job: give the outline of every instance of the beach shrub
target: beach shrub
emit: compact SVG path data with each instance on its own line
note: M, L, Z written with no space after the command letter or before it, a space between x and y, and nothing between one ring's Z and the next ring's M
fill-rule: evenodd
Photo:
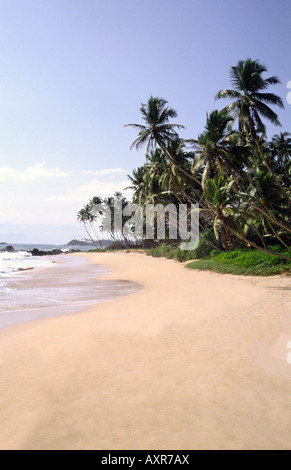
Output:
M221 250L222 248L221 244L220 242L216 240L213 230L209 228L206 228L200 233L199 242L197 249L195 251L195 256L191 259L198 259L206 257L210 255L214 248L214 246L218 246L216 247ZM219 250L216 251L219 252Z
M161 244L147 251L147 255L149 255L155 257L164 257L168 259L174 259L180 262L190 261L191 260L195 259L196 254L196 250L182 250L177 246L175 246L167 244Z
M224 252L218 253L213 250L208 258L201 259L187 265L188 268L202 270L210 270L222 273L226 273L242 275L271 275L283 273L291 273L291 261L286 259L275 256L264 252L260 250L249 249L232 250L230 253ZM290 256L290 250L282 250L280 247L280 253Z

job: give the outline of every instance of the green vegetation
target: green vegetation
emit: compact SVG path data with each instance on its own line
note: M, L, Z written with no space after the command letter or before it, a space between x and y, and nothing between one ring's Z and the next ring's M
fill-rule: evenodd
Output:
M250 249L244 249L240 250L235 250L228 253L224 252L218 254L214 252L209 257L189 263L185 266L190 269L216 271L214 272L242 275L256 275L265 276L285 273L286 274L291 273L291 261L268 254L258 250ZM287 250L284 254L288 255ZM275 249L279 247L274 247L271 249Z
M200 243L197 249L189 252L179 250L180 239L173 241L170 237L171 218L166 213L166 231L164 240L146 240L145 233L137 244L148 250L151 256L163 256L181 261L196 259L195 269L218 269L222 272L234 272L236 268L240 274L272 274L290 271L291 218L291 133L284 131L267 140L266 122L276 126L281 126L273 107L284 108L282 99L268 89L281 82L276 76L264 77L267 70L258 60L247 59L230 68L231 88L219 91L214 99L228 99L228 104L222 109L207 113L204 130L194 138L182 139L177 132L184 126L170 121L177 117L177 112L169 106L166 100L152 96L140 108L142 124L126 124L139 132L131 147L138 149L145 145L145 164L133 170L129 178L129 186L133 192L132 202L139 205L144 212L148 204L174 205L177 209L180 204L186 204L190 212L191 204L199 204ZM105 202L111 209L117 200L122 201L122 208L128 203L119 192L111 198L102 199L95 196L78 214L78 220L84 224L98 248L98 231L107 233L116 247L128 249L137 243L136 239L124 234L123 228L130 218L122 216L122 227L116 230L103 226L93 208L97 201ZM218 251L216 256L209 254L214 250Z

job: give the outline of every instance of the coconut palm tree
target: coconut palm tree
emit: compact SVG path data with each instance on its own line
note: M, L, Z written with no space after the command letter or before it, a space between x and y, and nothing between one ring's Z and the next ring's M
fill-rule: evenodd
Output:
M168 102L160 97L155 97L151 96L146 104L142 104L140 109L145 125L137 124L126 124L125 127L133 127L139 130L138 138L131 144L131 150L134 146L137 150L142 146L146 144L146 161L149 154L150 149L154 149L157 145L162 149L166 156L174 166L191 179L202 185L199 181L174 161L166 148L168 143L177 138L178 138L177 129L184 128L184 125L169 123L169 119L177 117L177 112L169 106L167 106Z
M254 140L258 132L265 134L265 126L261 120L261 116L267 119L274 125L280 126L277 114L267 105L277 105L281 108L284 108L282 99L275 94L262 92L270 85L280 83L280 80L275 76L264 79L261 75L267 71L266 67L260 64L258 60L252 60L249 58L244 61L239 61L237 65L232 67L230 71L231 81L234 89L227 89L219 91L216 95L215 99L219 99L223 98L235 100L224 108L227 113L233 113L233 119L238 119L239 125L239 130L245 134L250 133Z
M170 160L166 160L160 180L162 185L164 189L169 191L177 197L178 193L186 189L190 182L188 177L177 168ZM167 150L170 155L177 165L185 170L189 173L190 171L190 167L189 158L193 159L193 155L185 151L185 144L183 140L177 138L169 143L167 146Z
M273 252L266 248L258 245L252 240L246 239L246 234L240 220L242 209L239 201L236 200L232 193L231 189L234 184L234 180L230 179L226 179L221 175L217 175L212 179L208 180L205 192L205 197L214 216L213 221L213 227L216 237L221 239L224 248L228 251L231 245L234 246L233 236L235 236L245 244L275 256L285 259L290 260L291 258L284 254Z
M99 236L98 230L95 229L95 225L94 224L99 221L100 224L101 214L97 212L96 211L96 206L100 205L102 204L102 200L99 196L95 196L89 201L89 206L88 204L87 209L90 215L90 225L95 237L99 244L101 249L103 249L103 246L101 240Z
M273 165L276 172L282 175L282 179L285 185L290 188L291 184L290 177L291 179L291 134L288 132L282 132L278 135L274 135L271 141L268 145L268 149L270 153L271 166L273 162Z
M96 243L88 229L88 223L90 227L92 230L92 223L94 219L92 214L91 207L88 203L87 205L78 212L77 217L77 221L83 223L85 229L87 234L97 249L98 247Z
M275 217L283 222L287 219L288 213L286 206L285 200L280 190L277 185L275 185L271 174L266 172L265 166L263 170L257 169L256 173L253 174L252 183L249 189L252 200L259 206L264 209L268 216ZM276 231L270 217L263 216L262 214L257 218L263 228L266 237L275 237L285 248L289 248L282 238L287 237L287 232L282 230L279 232L276 226Z
M213 178L207 180L205 191L205 199L211 208L213 219L213 228L216 239L221 241L223 248L227 251L235 245L230 228L234 223L234 212L231 206L233 202L234 197L230 190L233 182L225 179L223 175L217 175Z
M239 61L237 65L232 67L230 71L231 81L234 89L227 89L219 91L214 98L219 99L223 98L235 100L224 108L227 113L233 113L233 120L238 119L239 129L246 136L250 135L256 144L262 159L271 174L284 195L290 203L289 197L279 179L275 174L269 164L262 150L259 139L258 132L265 136L266 128L262 121L262 117L268 120L274 125L281 126L276 113L267 105L276 105L284 109L283 100L278 96L272 93L263 92L270 86L281 82L275 75L265 79L262 76L268 69L257 60L248 59L244 61Z
M133 190L133 202L142 205L145 198L145 194L146 190L145 185L145 181L146 165L137 168L132 171L132 175L127 175L130 181L131 185L125 188L125 189L129 189Z
M215 110L207 116L205 128L204 132L198 136L198 139L193 139L186 141L192 144L195 150L195 157L193 161L193 171L196 172L202 168L202 188L205 189L208 176L213 177L217 172L222 174L226 172L227 176L233 174L243 179L242 169L243 165L246 161L247 150L245 146L240 146L239 137L237 133L233 131L228 132L228 125L233 122L233 118L223 110L221 111Z
M184 127L178 124L169 123L169 119L177 117L177 112L173 109L167 106L168 102L161 98L151 96L146 104L142 104L140 110L146 125L134 124L128 124L124 127L130 126L139 129L139 134L137 139L132 143L131 148L135 147L137 149L147 143L146 150L146 159L150 150L155 148L157 142L161 147L167 142L178 136L176 130Z

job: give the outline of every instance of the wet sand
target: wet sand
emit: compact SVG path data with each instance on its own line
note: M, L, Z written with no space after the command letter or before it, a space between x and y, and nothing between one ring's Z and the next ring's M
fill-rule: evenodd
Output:
M90 264L86 258L79 256L75 257L64 255L58 255L50 267L34 269L18 273L12 277L7 287L11 288L10 292L0 295L0 330L24 322L81 312L93 304L109 301L117 297L129 294L140 288L137 283L119 280L99 280L98 276L109 272L104 266L97 264Z
M291 300L290 277L249 278L188 270L175 261L156 259L135 253L82 254L90 261L107 266L112 271L101 278L108 280L129 280L141 283L144 288L134 294L105 303L100 303L79 314L35 321L2 330L0 336L2 349L0 409L0 449L145 449L149 450L212 449L291 449L291 365L287 362L288 343L291 339Z

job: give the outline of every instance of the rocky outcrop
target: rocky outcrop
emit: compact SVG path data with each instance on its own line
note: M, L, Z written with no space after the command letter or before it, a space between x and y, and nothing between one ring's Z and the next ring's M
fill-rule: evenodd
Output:
M4 250L5 252L14 253L15 251L14 247L11 245L9 245L5 247Z
M34 256L39 256L56 255L63 254L62 250L58 249L48 250L50 251L43 251L36 248L34 248L34 249L30 251L31 255Z

